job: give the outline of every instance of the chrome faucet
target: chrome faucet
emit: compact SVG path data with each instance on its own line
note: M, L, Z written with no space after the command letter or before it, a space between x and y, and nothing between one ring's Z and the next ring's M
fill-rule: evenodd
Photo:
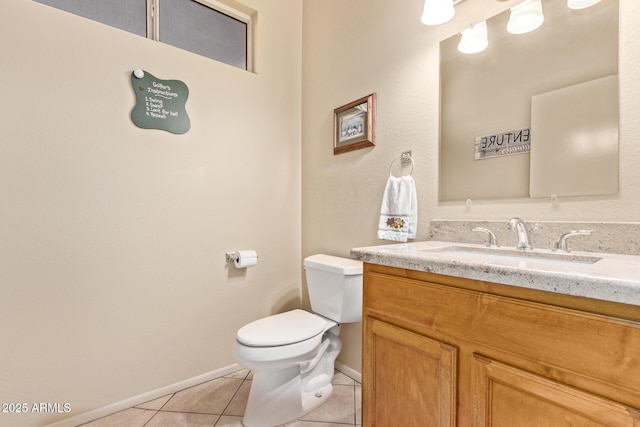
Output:
M494 233L488 229L479 227L474 227L476 228L472 228L472 231L477 232L481 232L487 235L487 241L485 245L485 246L495 248L499 247L497 239Z
M522 250L533 249L530 237L525 224L520 218L516 217L510 219L508 229L510 231L516 231L518 236L518 241L517 248Z
M591 235L593 231L589 230L575 230L562 234L559 238L554 245L553 251L558 252L569 252L568 245L568 239L573 236L582 235Z

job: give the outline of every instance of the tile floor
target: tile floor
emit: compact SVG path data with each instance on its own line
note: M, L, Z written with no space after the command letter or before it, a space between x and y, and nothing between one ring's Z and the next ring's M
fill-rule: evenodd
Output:
M242 419L252 379L251 372L243 369L222 377L204 383L151 401L100 419L82 425L82 427L203 427L242 427ZM333 394L325 404L295 421L285 424L288 427L339 427L360 425L361 401L361 384L337 370L333 380L334 388Z

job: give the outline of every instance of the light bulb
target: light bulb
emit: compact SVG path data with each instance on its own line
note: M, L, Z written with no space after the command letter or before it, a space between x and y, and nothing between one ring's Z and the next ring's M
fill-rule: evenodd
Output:
M473 25L469 28L463 31L462 34L461 40L458 46L459 51L466 54L471 54L480 52L486 49L488 45L487 27L486 20Z
M449 21L454 17L455 13L453 2L453 0L425 0L421 22L426 25L438 25Z
M544 19L541 0L527 0L522 3L510 9L511 11L510 18L507 27L507 31L513 34L523 34L534 30L540 26L543 23Z
M599 3L602 0L568 0L567 2L567 6L572 9L583 9Z

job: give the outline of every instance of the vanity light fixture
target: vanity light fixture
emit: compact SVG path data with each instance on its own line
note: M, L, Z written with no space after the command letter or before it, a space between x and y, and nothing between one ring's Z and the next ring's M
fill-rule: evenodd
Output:
M571 9L583 9L599 3L602 0L568 0L567 2L567 6Z
M507 32L514 34L523 34L534 30L540 26L543 23L544 19L541 0L527 0L522 3L511 8L510 18L507 25Z
M445 23L451 20L455 16L454 4L460 1L455 2L454 0L425 0L421 22L426 25L437 25Z
M470 27L462 31L462 36L458 48L459 51L466 54L472 54L480 52L486 49L488 45L487 25L485 20L476 24L471 25Z

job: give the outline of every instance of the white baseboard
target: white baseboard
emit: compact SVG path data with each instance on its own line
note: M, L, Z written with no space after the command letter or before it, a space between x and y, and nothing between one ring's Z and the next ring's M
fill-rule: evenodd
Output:
M112 414L179 391L218 378L222 377L243 368L236 364L235 364L213 371L148 392L84 413L50 424L44 427L74 427Z
M336 361L335 364L335 368L349 377L360 383L362 382L361 373L338 361Z

